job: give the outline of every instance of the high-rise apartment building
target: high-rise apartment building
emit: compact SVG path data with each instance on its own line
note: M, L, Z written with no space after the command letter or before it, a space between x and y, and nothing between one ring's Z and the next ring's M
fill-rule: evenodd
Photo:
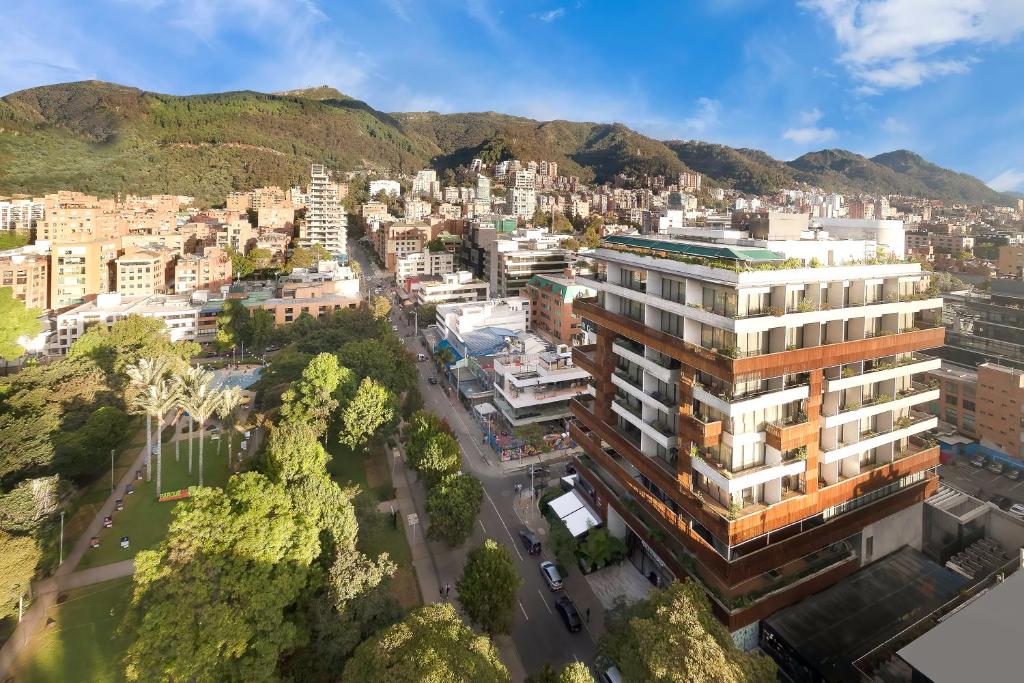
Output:
M535 176L534 171L525 170L516 172L513 184L508 194L509 209L514 216L531 219L536 209Z
M440 185L437 179L436 171L431 169L426 169L418 172L414 178L412 183L411 192L414 195L427 195L432 197L440 192Z
M119 233L115 202L111 200L103 200L77 192L61 191L44 197L44 218L37 222L37 241L48 241L52 243L86 242L112 237Z
M188 255L178 259L175 265L174 276L174 292L179 294L191 292L195 290L215 290L231 284L232 278L232 266L231 259L223 249L208 246L201 255Z
M27 230L44 217L45 207L42 199L14 199L0 201L0 230L12 230L16 229Z
M115 260L116 292L128 296L143 296L168 293L170 277L173 273L173 255L168 251L163 252L155 250L131 249Z
M575 348L574 361L594 376L594 396L573 400L570 433L585 453L576 459L583 488L611 533L626 540L632 562L655 583L692 576L706 587L715 613L735 634L780 608L821 589L912 540L915 513L920 530L920 502L938 489L939 450L921 434L936 426L937 418L917 411L918 404L936 400L938 392L920 379L936 362L917 353L943 344L943 330L934 319L943 302L928 292L928 277L916 262L807 266L816 253L864 246L803 240L692 241L615 235L594 252L599 274L576 280L598 291L596 299L576 299L575 311L596 327L596 345Z
M344 256L347 252L347 217L341 204L338 184L331 179L330 172L321 164L311 164L311 179L308 194L306 198L306 216L300 232L300 245L307 248L318 243L334 256Z
M50 285L51 308L60 309L83 303L89 296L114 291L115 273L115 262L121 252L121 242L119 238L88 241L74 241L66 243L55 243L51 246Z

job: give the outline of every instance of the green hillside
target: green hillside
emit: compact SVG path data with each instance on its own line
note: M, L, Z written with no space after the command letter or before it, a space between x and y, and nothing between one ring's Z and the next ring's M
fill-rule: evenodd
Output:
M175 97L103 82L88 81L33 88L0 98L0 194L40 194L60 189L76 189L107 196L119 193L170 193L194 195L203 203L219 203L229 191L269 184L289 186L306 179L310 162L321 162L338 171L364 168L411 172L429 165L451 169L478 157L490 162L513 158L558 161L562 173L604 183L622 172L628 176L663 175L670 179L689 168L701 172L712 183L760 194L803 183L831 190L910 194L959 202L1012 203L1013 197L995 192L975 178L939 167L904 149L868 158L843 150L821 150L784 163L760 151L695 141L657 141L619 124L534 120L491 112L448 114L432 112L387 114L327 86L266 94L246 91Z

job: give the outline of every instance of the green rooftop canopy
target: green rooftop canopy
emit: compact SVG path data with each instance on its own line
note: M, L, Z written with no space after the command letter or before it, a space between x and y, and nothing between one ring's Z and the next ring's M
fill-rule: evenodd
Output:
M635 236L615 235L607 238L603 242L615 245L648 249L670 253L701 258L729 260L748 262L765 262L786 261L786 255L763 248L742 248L726 246L703 245L680 241L656 239Z

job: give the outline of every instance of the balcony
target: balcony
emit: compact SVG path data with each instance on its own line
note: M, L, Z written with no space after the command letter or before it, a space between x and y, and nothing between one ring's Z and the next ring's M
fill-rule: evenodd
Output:
M573 361L575 365L595 376L599 374L597 368L597 364L596 344L585 345L577 346L572 349L573 356Z
M737 471L732 470L716 460L699 456L692 459L693 472L698 472L717 486L732 495L750 487L776 480L782 477L803 473L807 467L805 461L793 458L786 461L771 464L765 463L750 467ZM746 511L741 509L735 516L754 513L754 509Z
M824 425L826 429L883 413L896 410L900 410L931 401L937 401L940 397L940 390L921 383L915 383L908 389L899 391L895 397L884 394L876 396L863 403L847 403L838 413L824 418Z
M809 421L806 414L800 413L789 420L768 423L765 428L767 445L781 452L787 452L816 441L819 433L819 425L817 421Z
M874 361L860 374L856 374L852 371L839 378L825 380L825 388L827 392L839 391L855 387L908 375L913 375L937 369L941 366L941 359L914 354L910 359L898 362L888 362Z
M905 423L898 422L891 431L879 434L868 432L857 441L849 442L841 442L832 450L824 451L821 455L820 463L827 464L837 462L847 457L861 454L880 446L925 432L936 427L938 423L938 418L927 414L912 411Z
M704 448L717 445L721 442L723 427L721 420L705 421L710 419L697 414L681 413L679 436L682 442L690 441L694 443L700 448Z

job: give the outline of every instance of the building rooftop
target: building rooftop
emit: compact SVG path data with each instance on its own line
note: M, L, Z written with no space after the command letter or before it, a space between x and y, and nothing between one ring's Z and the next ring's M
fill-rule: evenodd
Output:
M1021 616L1024 612L1024 572L1018 571L957 611L952 613L931 630L898 651L899 656L916 670L935 683L957 683L974 680L1003 681L1020 680L1020 653Z
M759 263L786 261L785 254L762 248L750 247L717 246L708 244L700 244L674 239L621 235L614 235L604 239L603 243L621 246L661 251L682 256L690 256L698 258L716 259Z
M561 297L563 301L570 301L581 295L587 295L592 294L594 290L577 282L575 279L563 276L543 274L538 274L533 276L528 283L528 286L545 287L549 287Z

